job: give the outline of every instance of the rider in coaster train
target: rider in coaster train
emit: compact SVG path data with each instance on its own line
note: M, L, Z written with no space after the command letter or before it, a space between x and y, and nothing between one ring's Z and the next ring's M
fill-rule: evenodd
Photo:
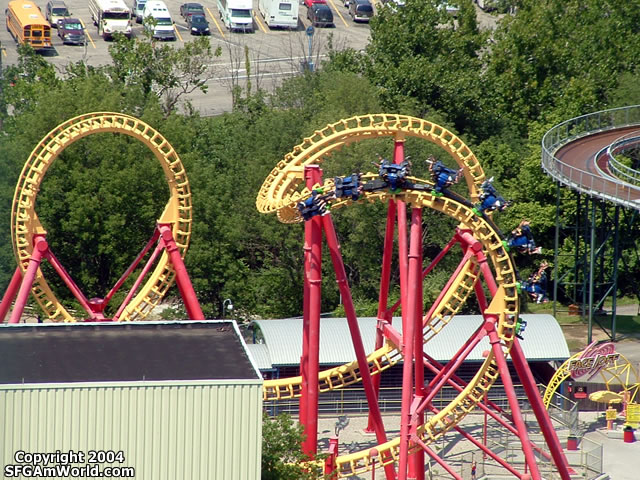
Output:
M493 185L493 176L489 179L484 181L480 187L481 192L479 196L480 204L475 205L474 209L477 213L490 212L495 210L502 211L510 205L510 202L501 197Z
M547 284L548 280L546 270L549 266L547 262L543 261L540 265L537 271L531 274L527 281L523 282L523 288L532 298L537 303L544 303L548 302L547 291Z
M443 195L444 191L452 185L458 183L462 177L463 173L463 169L452 169L446 166L440 161L438 161L432 154L427 160L434 185L434 193L437 197Z
M540 254L542 251L541 247L536 247L534 238L530 228L530 222L524 218L518 226L510 234L507 241L507 245L512 248L516 248L521 253L536 254Z
M392 192L401 189L405 184L407 175L410 168L410 164L408 160L404 160L402 163L396 164L380 156L379 157L380 163L374 163L379 169L379 175L386 183Z

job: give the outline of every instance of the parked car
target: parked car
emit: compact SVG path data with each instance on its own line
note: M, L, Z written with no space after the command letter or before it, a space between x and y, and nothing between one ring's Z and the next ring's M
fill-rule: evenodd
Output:
M328 5L323 3L317 3L307 10L307 17L311 22L314 27L334 27L334 22L333 13Z
M147 0L134 0L132 9L132 13L135 17L136 19L136 23L142 23L143 15L144 10L146 3Z
M82 23L78 18L66 17L58 20L57 26L58 36L62 39L63 44L84 45L86 44L86 37Z
M349 13L352 18L353 22L369 22L369 19L373 16L374 12L373 8L369 0L350 0L349 9Z
M59 19L70 16L70 13L64 1L60 0L53 0L48 2L47 3L45 9L45 16L46 20L50 23L52 27L57 28Z
M186 18L187 27L192 35L210 35L210 29L209 24L205 16L200 14L191 14Z
M445 3L441 4L440 7L441 10L445 10L448 14L455 18L459 15L459 7L445 2Z
M304 0L304 3L307 8L311 8L314 4L326 4L326 0Z
M203 6L199 3L185 3L180 6L180 14L186 21L189 16L196 14L200 15L205 16L205 12Z

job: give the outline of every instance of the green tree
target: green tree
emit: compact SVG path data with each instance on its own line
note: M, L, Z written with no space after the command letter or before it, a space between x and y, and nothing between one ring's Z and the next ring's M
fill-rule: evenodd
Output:
M109 49L113 64L108 70L114 79L121 83L139 88L144 96L154 95L160 100L166 116L174 111L179 101L196 90L206 93L208 88L206 82L214 77L216 73L212 66L213 58L221 55L221 48L212 49L209 39L204 37L185 43L183 47L177 48L153 41L148 35L129 39L119 34Z
M317 479L321 473L304 465L307 458L301 449L301 444L304 439L303 427L295 422L289 414L281 414L272 419L265 413L263 417L262 431L263 435L262 460L262 480L308 480Z
M386 6L371 21L371 41L366 50L371 61L360 62L368 66L365 74L373 83L381 88L381 98L386 108L394 110L406 103L408 98L413 99L413 114L429 118L435 110L442 113L461 131L474 128L480 128L491 119L488 110L489 105L483 102L483 87L481 74L483 66L480 56L487 35L478 30L473 6L470 0L460 2L461 12L457 21L439 7L441 2L434 0L408 0L404 8L396 9Z

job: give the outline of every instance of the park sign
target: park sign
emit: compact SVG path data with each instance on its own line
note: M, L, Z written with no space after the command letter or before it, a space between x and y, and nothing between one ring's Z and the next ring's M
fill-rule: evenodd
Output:
M572 378L577 379L588 375L587 381L589 380L602 370L616 365L616 361L620 358L620 354L615 352L615 345L612 343L597 344L593 341L582 353L578 358L574 358L569 361L568 369Z

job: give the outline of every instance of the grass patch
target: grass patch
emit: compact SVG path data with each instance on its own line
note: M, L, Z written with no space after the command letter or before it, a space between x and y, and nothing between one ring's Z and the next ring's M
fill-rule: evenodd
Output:
M640 333L640 316L616 315L616 330L621 333Z
M567 345L570 352L575 352L579 351L584 350L585 346L583 341L582 340L574 339L567 339Z
M620 333L640 333L640 315L624 315L616 314L616 331ZM560 325L587 325L588 318L577 315L570 315L564 306L558 305L559 312L557 310L555 317ZM528 302L522 306L522 313L543 314L548 314L553 315L553 303L539 304ZM611 330L612 316L608 315L595 315L593 319L606 328ZM621 300L618 301L618 306L625 304Z

